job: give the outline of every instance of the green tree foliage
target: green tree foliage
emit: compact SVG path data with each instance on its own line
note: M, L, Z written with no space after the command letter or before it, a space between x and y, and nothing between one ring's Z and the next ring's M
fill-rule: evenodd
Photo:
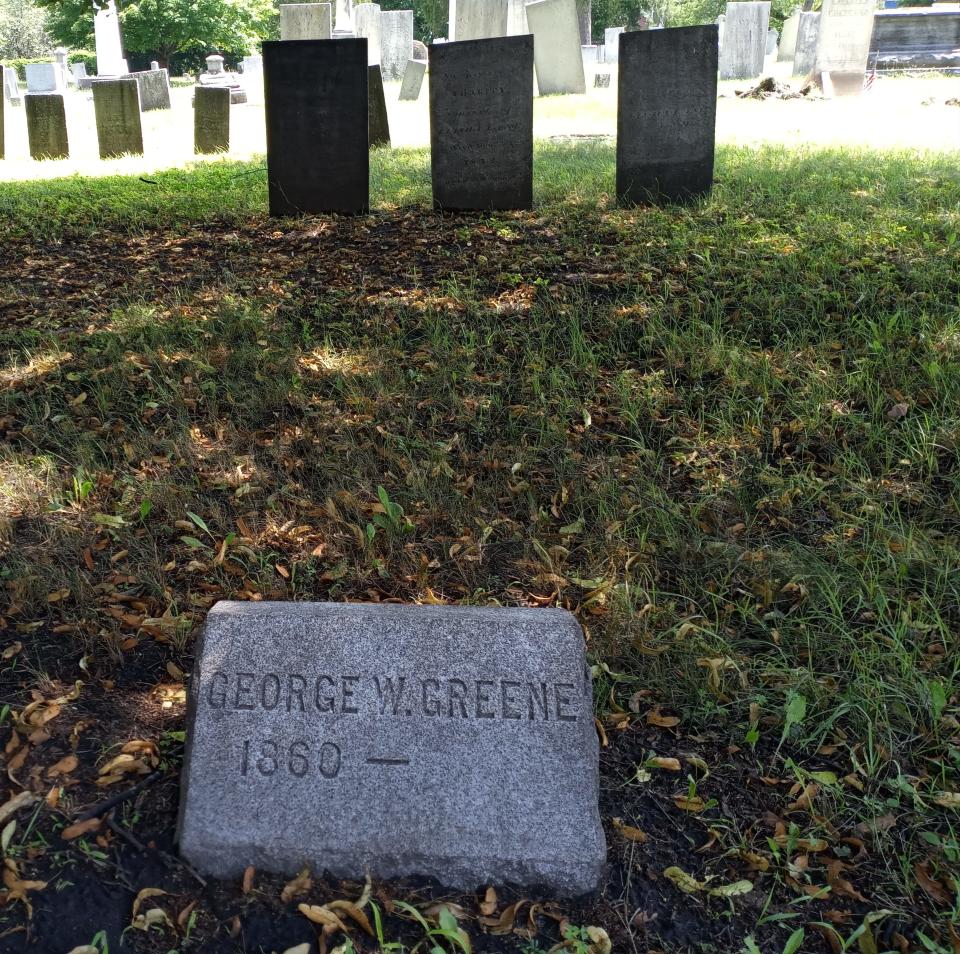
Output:
M141 59L156 59L165 65L173 58L199 60L207 52L217 50L232 59L251 52L259 41L276 34L278 17L274 0L128 0L118 4L125 50L129 54L139 54ZM94 0L37 0L49 10L49 31L56 41L72 47L93 47Z
M52 45L47 30L47 13L32 0L0 0L0 59L37 57L50 52Z
M651 25L663 25L669 27L697 25L713 23L724 11L727 0L593 0L593 15L594 37L602 36L604 27L613 26L638 27L641 17L645 17ZM777 30L781 29L783 21L797 8L802 6L803 0L772 0L770 20L771 26Z

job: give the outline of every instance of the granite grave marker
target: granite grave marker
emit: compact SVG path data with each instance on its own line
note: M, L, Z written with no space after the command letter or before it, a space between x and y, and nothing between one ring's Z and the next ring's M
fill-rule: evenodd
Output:
M430 106L432 181L435 206L445 210L468 210L527 209L532 205L533 91L533 36L524 36L431 45L430 49Z
M399 96L399 101L416 101L420 95L427 67L427 63L420 60L410 59L407 64L404 74Z
M824 0L821 11L815 71L819 74L825 91L842 95L857 94L861 92L868 61L876 7L874 0Z
M381 63L381 9L378 3L358 3L354 9L355 32L358 38L366 38L368 42L368 61L370 65Z
M537 0L526 5L527 20L530 32L535 38L535 58L537 82L540 95L563 94L583 94L586 90L585 75L581 51L579 19L575 0Z
M230 151L230 117L231 93L229 87L197 86L194 93L194 135L195 153L200 154L212 154Z
M390 147L391 141L388 114L381 66L371 65L368 68L368 113L369 147Z
M718 27L714 25L623 33L620 38L617 152L617 192L619 203L626 205L650 201L681 201L709 193L713 178L717 95Z
M27 93L24 97L30 155L34 159L69 159L69 143L63 93Z
M729 2L726 6L722 46L720 51L719 70L720 79L748 79L760 76L764 67L771 3L767 0L748 0L748 2Z
M455 31L453 35L456 41L461 41L505 37L508 31L508 0L457 0Z
M280 32L282 41L311 40L329 39L332 34L332 8L330 3L284 3L279 6L280 16Z
M569 896L596 890L602 880L606 851L598 810L598 744L581 628L572 615L562 610L339 604L219 602L208 615L191 684L178 836L182 856L202 874L236 879L248 866L292 876L305 866L343 878L429 876L454 889L508 883L543 886Z
M291 215L329 212L362 213L369 208L369 161L368 124L363 121L369 110L367 49L368 41L362 37L332 40L302 41L267 41L263 45L269 196L271 215Z
M136 78L131 76L122 78L95 80L92 85L93 98L100 158L105 159L128 155L143 155L143 142L139 90L139 84Z
M814 71L816 64L816 54L819 37L820 12L813 12L805 11L800 14L793 64L793 74L806 77Z
M146 71L135 72L131 74L137 80L139 87L141 108L143 112L158 110L171 109L169 75L166 69L157 68Z
M407 63L413 54L414 22L412 9L381 12L381 58L380 63L384 80L395 81L402 78Z
M31 93L60 92L64 90L66 85L61 71L56 63L27 63L25 68L27 91Z

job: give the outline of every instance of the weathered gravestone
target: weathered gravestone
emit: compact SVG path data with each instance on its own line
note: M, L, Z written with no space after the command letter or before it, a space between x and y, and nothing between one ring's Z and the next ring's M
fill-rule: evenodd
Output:
M366 38L311 41L267 41L263 45L268 177L271 215L291 215L329 212L362 213L369 208L369 177L368 114L368 74Z
M63 93L27 93L24 98L30 155L34 159L69 159L69 144Z
M455 29L453 36L456 41L462 41L505 37L508 33L508 0L457 0Z
M92 88L100 158L105 159L128 155L143 155L143 141L138 81L133 77L93 81Z
M65 89L65 81L56 63L30 63L25 65L27 91L31 93L60 92Z
M524 35L529 32L527 23L525 7L526 5L526 0L508 0L507 27L507 36Z
M784 22L779 43L777 60L781 62L793 60L795 53L800 16L800 10L793 12Z
M542 886L570 896L595 890L601 882L606 852L598 811L598 746L582 632L574 617L565 611L386 605L220 602L208 616L192 681L178 833L181 853L201 874L234 879L248 867L292 875L304 867L346 878L428 876L456 889L508 883Z
M817 12L805 12L800 13L795 52L793 62L793 74L806 77L814 71L816 64L816 53L819 37L819 29L821 14Z
M617 194L621 205L652 201L681 201L709 193L713 179L717 93L718 29L716 25L624 33L620 38L617 151Z
M758 77L763 72L771 3L768 0L749 0L749 2L729 2L726 6L722 47L720 51L719 70L720 79L748 79Z
M20 93L18 78L15 70L11 68L7 67L3 74L3 97L10 106L20 106L22 101Z
M824 0L822 7L815 70L819 75L825 92L841 95L859 94L862 90L870 49L876 5L872 0Z
M610 88L611 84L611 75L609 71L598 71L594 77L594 88Z
M332 8L330 3L284 3L279 6L281 39L285 41L330 39L332 33Z
M81 61L70 64L70 69L72 73L75 84L82 90L87 90L91 88L92 78L87 75L86 62Z
M562 94L583 94L586 90L585 76L581 52L579 19L575 0L537 0L526 5L526 12L529 29L535 38L535 59L538 88L541 95Z
M378 3L358 3L353 12L356 36L368 39L368 65L381 64L381 9Z
M435 207L448 210L524 209L532 207L533 103L533 37L527 36L450 43L430 46L430 110L432 178Z
M205 87L197 86L194 95L194 127L195 153L200 154L212 154L230 151L230 117L231 95L229 88L223 87Z
M388 81L401 80L407 63L412 56L414 36L413 10L398 10L396 11L382 11L381 16L381 58L380 63L384 79Z
M414 101L419 98L427 66L426 62L420 60L410 59L407 64L400 90L399 101Z
M368 113L369 147L390 147L391 143L388 114L381 66L371 65L368 68Z
M619 37L625 32L625 28L622 27L606 28L604 34L604 62L611 64L617 63L619 59Z
M170 90L168 70L159 68L155 70L135 72L131 75L137 80L139 88L141 108L143 112L171 108Z
M778 34L776 30L771 28L767 32L765 55L768 57L777 55L778 43Z

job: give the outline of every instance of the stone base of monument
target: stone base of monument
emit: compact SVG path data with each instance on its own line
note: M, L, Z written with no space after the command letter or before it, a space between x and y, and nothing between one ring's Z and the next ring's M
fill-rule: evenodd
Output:
M514 883L568 896L592 892L601 885L607 852L598 811L598 745L582 629L570 613L560 610L340 604L220 602L208 615L191 683L178 836L182 855L201 874L236 879L248 866L291 876L304 868L345 878L423 876L458 890Z

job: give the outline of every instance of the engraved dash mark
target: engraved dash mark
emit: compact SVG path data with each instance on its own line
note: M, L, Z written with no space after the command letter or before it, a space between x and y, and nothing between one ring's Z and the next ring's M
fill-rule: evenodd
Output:
M391 758L369 757L365 760L368 764L387 765L393 765L397 766L410 764L410 759L406 758Z

